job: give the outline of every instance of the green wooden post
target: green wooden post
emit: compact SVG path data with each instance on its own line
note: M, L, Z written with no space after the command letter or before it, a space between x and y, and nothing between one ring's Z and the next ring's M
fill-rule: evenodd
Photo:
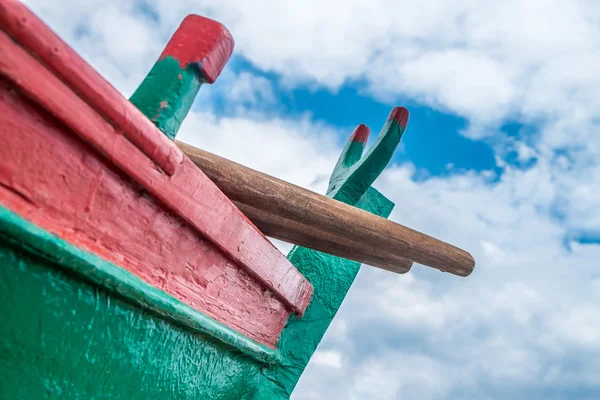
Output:
M232 36L226 28L218 22L196 15L189 15L182 22L180 26L170 40L160 57L144 80L129 100L143 113L164 133L173 141L185 117L189 111L202 84L214 82L229 59L233 51L234 43Z

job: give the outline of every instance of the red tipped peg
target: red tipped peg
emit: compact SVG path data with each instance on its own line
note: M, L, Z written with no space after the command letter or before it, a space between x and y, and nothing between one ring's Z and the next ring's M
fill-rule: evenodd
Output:
M359 124L355 129L352 134L350 138L351 141L363 144L366 144L369 138L370 134L370 128L367 126L363 124Z
M406 129L407 124L409 117L409 110L404 107L395 107L390 113L388 117L388 121L393 120L397 122L403 129Z

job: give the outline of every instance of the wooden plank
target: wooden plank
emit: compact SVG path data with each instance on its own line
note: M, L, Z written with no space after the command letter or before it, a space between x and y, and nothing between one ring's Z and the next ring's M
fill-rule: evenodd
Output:
M80 98L73 91L4 33L0 37L0 74L31 99L56 117L78 136L88 143L117 168L148 191L175 214L187 222L257 280L270 290L292 310L301 316L309 303L312 293L312 286L286 258L187 157L182 157L172 177L164 173L147 154L134 145L128 138L132 126L139 130L139 134L154 141L170 143L169 139L143 117L148 123L133 123L126 114L132 105L123 97L107 98L92 93L90 97ZM0 23L3 30L18 29L19 39L26 41L41 35L53 35L54 39L41 42L55 46L33 52L41 57L45 54L58 58L69 55L69 73L77 74L89 66L24 7L19 8L20 2L4 1L0 13ZM121 118L107 120L90 107L97 109L113 108L125 114ZM86 80L100 79L96 86L109 85L100 77L91 75L79 78ZM15 18L21 18L18 24L4 23ZM30 13L25 17L20 17L23 13ZM55 68L65 65L58 63ZM26 36L23 31L31 33Z
M355 259L371 256L379 256L388 262L380 263L373 257L370 261L373 266L389 269L392 264L401 271L403 267L393 263L398 259L405 259L460 276L467 276L473 271L475 263L471 255L467 252L454 246L401 225L332 199L251 169L181 142L175 141L178 146L231 199L248 211L258 225L268 232L272 232L279 239L293 242L301 240L312 245L319 245L321 250L331 254L343 256L340 251L350 258ZM354 254L347 253L349 245L355 247ZM331 242L346 248L330 246ZM371 252L364 251L365 247L369 247ZM259 213L251 209L264 211ZM273 214L279 218L268 215Z

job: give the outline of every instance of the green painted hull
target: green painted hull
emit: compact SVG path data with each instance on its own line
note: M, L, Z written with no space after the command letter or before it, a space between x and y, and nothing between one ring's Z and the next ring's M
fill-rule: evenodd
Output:
M142 309L107 291L96 287L62 270L57 265L2 242L0 246L1 282L0 299L5 306L0 334L0 372L3 382L1 391L4 399L103 399L108 398L155 399L237 399L246 398L261 367L253 360L226 350L221 346Z
M261 368L269 363L269 351L232 342L245 339L221 326L225 336L204 323L205 331L177 321L177 310L154 311L131 300L123 287L118 289L110 284L100 286L81 265L98 261L100 269L107 266L95 256L81 252L43 232L3 209L0 240L0 297L3 321L0 325L0 392L3 399L219 399L253 399Z

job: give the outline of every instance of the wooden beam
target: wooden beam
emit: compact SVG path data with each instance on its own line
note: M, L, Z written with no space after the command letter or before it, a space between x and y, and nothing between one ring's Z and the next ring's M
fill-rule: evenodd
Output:
M177 146L266 234L281 240L299 244L331 254L367 263L373 266L404 273L412 261L460 276L468 276L474 269L475 261L469 253L454 246L404 226L249 168L176 140Z
M284 241L326 253L353 260L400 274L408 272L412 266L412 262L395 254L375 249L367 244L357 243L342 236L322 230L317 227L303 224L294 220L287 219L277 214L256 208L243 203L234 201L235 205L267 236Z

